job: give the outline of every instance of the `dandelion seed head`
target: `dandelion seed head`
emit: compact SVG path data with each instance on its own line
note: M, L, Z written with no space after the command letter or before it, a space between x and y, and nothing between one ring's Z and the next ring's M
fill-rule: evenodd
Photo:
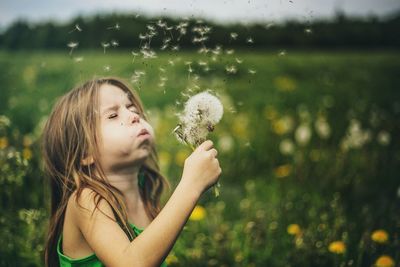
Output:
M210 93L206 91L195 95L188 99L188 100L185 104L183 119L183 121L190 124L192 123L203 125L210 123L213 125L217 124L223 116L223 108L222 104L218 98Z

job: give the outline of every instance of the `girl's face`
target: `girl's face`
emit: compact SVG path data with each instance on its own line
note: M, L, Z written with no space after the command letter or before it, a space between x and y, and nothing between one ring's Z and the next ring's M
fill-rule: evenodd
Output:
M99 145L100 159L100 164L105 172L118 171L129 168L138 166L151 154L151 145L154 140L154 131L150 124L140 116L135 106L129 99L127 93L118 87L108 84L103 84L100 88L99 94L100 134L101 140ZM144 131L147 131L147 134L140 134Z

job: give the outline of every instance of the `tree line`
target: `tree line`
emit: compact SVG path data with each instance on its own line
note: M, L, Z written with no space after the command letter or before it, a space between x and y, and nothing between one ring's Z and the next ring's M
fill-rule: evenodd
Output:
M153 49L193 49L195 43L199 47L210 47L225 46L241 48L251 47L261 49L279 47L317 48L376 48L383 47L396 49L400 47L400 12L384 18L379 18L375 16L353 18L347 16L343 13L337 13L333 19L322 19L310 21L298 21L290 20L282 23L230 24L219 24L197 19L157 18L151 18L130 14L115 14L97 15L84 17L79 16L65 23L61 24L51 21L33 24L22 20L17 21L12 24L0 34L0 49L15 50L46 49L52 49L56 50L77 47L81 49L106 49L118 46L124 49L138 49L147 43Z

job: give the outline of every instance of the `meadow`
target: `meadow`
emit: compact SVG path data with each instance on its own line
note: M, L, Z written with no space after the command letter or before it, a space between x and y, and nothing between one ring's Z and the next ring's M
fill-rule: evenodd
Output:
M41 170L40 137L43 124L56 99L79 83L95 76L117 76L126 80L141 96L151 123L155 130L161 170L170 181L172 190L179 181L185 159L190 153L190 149L179 142L172 132L178 122L177 113L182 110L184 101L194 93L210 89L219 97L224 105L224 117L210 136L219 152L219 158L222 169L220 195L217 199L210 191L203 195L168 258L169 266L365 266L392 267L400 265L400 182L399 177L400 155L400 74L400 53L396 51L306 51L284 50L258 51L217 48L210 53L198 53L194 51L175 51L158 53L154 58L131 54L130 51L100 50L53 52L0 52L0 241L0 266L43 266L42 254L49 209L49 188ZM166 192L163 201L167 200L170 193Z

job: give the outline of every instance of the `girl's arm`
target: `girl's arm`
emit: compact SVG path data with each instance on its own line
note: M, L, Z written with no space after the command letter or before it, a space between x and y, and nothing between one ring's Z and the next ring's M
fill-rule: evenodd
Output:
M94 208L93 195L90 189L84 189L80 199L80 203L86 210L76 206L74 217L78 226L87 242L94 251L98 258L107 266L115 267L120 266L159 266L164 260L172 248L176 240L192 211L196 203L205 189L216 183L221 171L218 161L215 157L217 153L215 149L209 149L213 146L211 141L206 141L195 150L185 162L185 166L182 178L169 200L159 214L143 232L131 242L129 240L118 224ZM99 204L99 208L111 218L115 218L110 207L106 201L102 200ZM89 215L95 210L92 217Z

